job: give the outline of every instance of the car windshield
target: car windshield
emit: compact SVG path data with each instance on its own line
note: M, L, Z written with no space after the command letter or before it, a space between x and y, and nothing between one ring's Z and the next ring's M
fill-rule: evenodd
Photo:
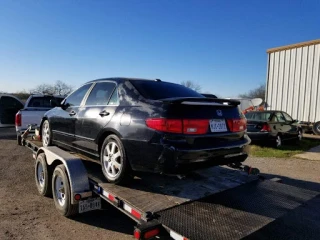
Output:
M52 108L51 103L50 105L50 100L52 99L56 99L57 102L60 102L65 98L61 97L46 96L44 97L35 97L31 98L29 103L28 106L28 107L32 107L47 108Z
M132 80L131 82L134 86L140 93L144 98L155 100L168 98L183 97L192 97L205 98L204 96L197 92L184 86L177 84L165 82L157 81L136 80Z
M245 117L249 120L266 121L270 121L270 119L271 113L269 112L251 112L246 114L245 113Z

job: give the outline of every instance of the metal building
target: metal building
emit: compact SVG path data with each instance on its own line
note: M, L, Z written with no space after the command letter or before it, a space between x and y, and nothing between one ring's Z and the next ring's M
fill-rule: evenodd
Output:
M295 119L307 122L315 122L320 121L320 39L316 40L269 49L267 50L268 56L268 60L266 92L266 101L269 106L268 109L273 110L282 110L287 112Z

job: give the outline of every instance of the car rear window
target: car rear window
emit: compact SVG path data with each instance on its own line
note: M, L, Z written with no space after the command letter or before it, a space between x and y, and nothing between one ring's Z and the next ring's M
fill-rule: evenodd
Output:
M56 98L57 102L60 102L65 98L61 97L57 97L48 96L44 97L35 97L31 98L29 102L28 107L47 108L52 108L51 103L50 105L50 100L54 98L55 100Z
M271 113L269 112L256 112L252 113L253 112L245 114L245 117L249 120L266 121L270 121L270 119Z
M197 92L182 85L171 83L158 81L138 80L132 80L131 82L144 98L155 100L168 98L183 97L196 97L205 98L204 96Z

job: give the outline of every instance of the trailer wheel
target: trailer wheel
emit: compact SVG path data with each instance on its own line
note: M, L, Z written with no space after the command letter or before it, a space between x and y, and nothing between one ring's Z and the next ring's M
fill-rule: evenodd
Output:
M130 178L132 177L131 173L131 169L126 156L124 148L120 139L115 135L109 135L104 141L101 149L100 158L102 167L102 171L107 180L112 183L118 184L122 184L127 183Z
M42 125L42 142L44 147L50 146L51 144L52 138L52 134L49 121L47 120L45 120Z
M320 121L319 121L314 124L312 129L314 134L316 135L320 135Z
M46 162L46 158L44 153L42 153L38 155L35 163L35 179L37 188L39 193L44 196L51 197L52 195L52 191L51 184L50 186L52 176L52 172L48 166Z
M71 195L69 179L68 178L65 167L62 163L56 167L54 171L52 179L52 183L53 197L56 208L60 214L64 216L69 217L74 215L78 213L78 204L73 205L72 203L71 205Z

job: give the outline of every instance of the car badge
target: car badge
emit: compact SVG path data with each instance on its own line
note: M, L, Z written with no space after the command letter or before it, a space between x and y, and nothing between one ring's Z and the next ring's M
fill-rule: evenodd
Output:
M221 110L216 110L216 112L218 116L222 116L223 115Z

